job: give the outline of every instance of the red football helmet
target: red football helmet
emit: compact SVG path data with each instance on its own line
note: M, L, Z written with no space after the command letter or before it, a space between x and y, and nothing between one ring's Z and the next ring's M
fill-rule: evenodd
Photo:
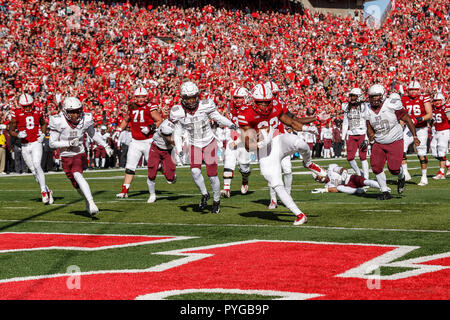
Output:
M272 92L269 87L268 87L263 84L257 84L252 90L252 98L253 100L252 107L254 111L264 116L269 115L272 110L273 106L272 102L274 98Z

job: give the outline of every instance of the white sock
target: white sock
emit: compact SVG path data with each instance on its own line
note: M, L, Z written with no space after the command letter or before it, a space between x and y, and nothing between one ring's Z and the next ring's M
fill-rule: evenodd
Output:
M387 192L389 190L387 186L387 182L385 172L384 174L384 171L376 175L376 178L380 187L380 190L383 192Z
M285 206L292 212L297 216L298 215L302 213L302 212L297 206L290 195L287 192L284 186L280 185L276 186L274 189L278 197Z
M87 182L84 178L81 173L77 172L76 172L72 175L74 175L74 178L79 186L84 196L87 201L92 201L93 199L90 188Z
M403 167L400 167L400 172L398 176L399 179L403 179L404 177L405 176Z
M367 178L364 182L365 185L370 187L380 189L380 186L378 182L373 180L367 180Z
M231 186L231 178L225 178L223 179L224 183L224 190L230 190Z
M355 171L356 175L361 175L361 172L356 161L357 160L353 160L349 161L349 163L353 170Z
M102 158L101 165L102 169L103 168L105 167L106 159L104 158Z
M362 160L361 162L362 166L363 176L366 180L367 179L369 178L369 165L367 160Z
M206 195L208 193L206 188L203 176L200 168L192 168L191 171L192 177L195 183L199 189L202 195Z
M403 171L406 173L408 171L408 167L406 162L405 164L402 164Z
M216 201L220 201L220 180L218 176L211 176L209 178L211 185L213 193L213 200Z
M292 173L285 173L283 178L284 182L284 184L285 188L289 195L291 194L292 182Z
M147 181L148 189L150 194L155 194L155 180L151 180L148 178L147 177Z
M99 158L95 158L95 163L96 167L99 167Z
M275 190L271 187L269 185L269 190L271 202L277 202L277 199Z
M422 169L422 177L426 178L427 176L427 169Z

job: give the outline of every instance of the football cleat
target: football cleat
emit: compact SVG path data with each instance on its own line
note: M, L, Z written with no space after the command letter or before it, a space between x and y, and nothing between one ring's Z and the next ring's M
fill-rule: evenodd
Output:
M225 190L221 190L221 196L225 198L230 198L231 194L230 195L230 190L223 189Z
M408 171L405 171L404 174L405 177L405 181L410 181L412 178Z
M89 200L91 201L86 201L86 208L88 213L92 216L93 216L99 212L99 210L97 206L96 205L93 200Z
M41 191L42 197L42 202L45 204L49 204L49 193L44 191L42 193Z
M147 203L152 203L156 201L156 195L155 193L151 193L147 201Z
M269 203L268 209L273 209L277 208L277 201L272 199L270 205Z
M432 178L435 180L441 180L446 179L445 175L441 172L440 171L436 174L437 175Z
M405 176L401 179L399 178L397 182L397 188L398 194L400 194L404 192L405 186Z
M214 201L213 204L211 211L212 213L216 214L220 213L220 201Z
M297 216L297 217L293 224L294 225L301 225L307 223L307 218L305 214L301 213Z
M248 184L243 184L241 187L241 194L245 195L246 193L247 195L248 189Z
M428 180L427 177L422 176L422 177L419 183L418 182L418 186L426 186L428 184Z
M308 169L314 174L318 176L319 177L325 177L327 174L327 172L320 166L312 162L311 163L309 166L304 166Z
M392 194L391 196L390 192L386 191L384 192L377 197L377 200L387 200L392 199Z
M208 193L203 195L202 196L201 201L199 205L199 209L202 210L206 209L208 200L209 200L210 196L210 194Z
M120 193L116 194L116 197L119 198L128 198L128 189L124 186L122 186L122 191Z

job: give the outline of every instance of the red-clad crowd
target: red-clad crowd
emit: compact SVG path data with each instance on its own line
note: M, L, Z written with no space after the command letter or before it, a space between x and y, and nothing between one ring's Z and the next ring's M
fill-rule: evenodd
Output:
M124 2L111 4L100 1L50 1L0 0L0 116L0 123L6 123L9 110L14 107L20 94L26 91L34 96L36 105L52 114L57 112L59 103L67 95L74 95L80 98L86 109L94 113L96 121L112 128L119 123L135 87L141 85L149 89L162 114L167 115L171 107L178 102L180 84L186 77L196 82L204 95L213 98L222 112L227 113L227 102L234 87L241 86L252 87L256 82L275 81L281 89L281 96L293 112L303 115L309 107L325 112L333 118L341 117L341 105L351 87L359 87L364 90L374 83L381 83L389 90L396 90L413 79L419 81L426 92L442 91L447 94L449 87L450 53L448 45L450 3L446 0L427 1L415 0L398 0L383 26L377 30L369 28L364 22L361 13L344 17L314 13L305 9L303 13L253 12L207 6L199 8L185 8L174 6L139 6Z

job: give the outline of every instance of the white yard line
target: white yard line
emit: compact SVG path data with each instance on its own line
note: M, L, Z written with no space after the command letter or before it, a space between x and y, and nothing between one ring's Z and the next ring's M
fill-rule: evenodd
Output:
M300 227L295 227L291 225L270 225L248 224L250 225L242 224L194 224L172 223L158 223L136 222L88 222L66 221L51 221L41 220L39 221L26 221L26 223L34 223L69 224L85 224L116 225L137 225L160 226L184 226L207 227L248 227L271 228L295 228L302 229L300 228L315 229L342 230L371 231L382 231L401 232L444 233L450 233L450 230L429 230L407 229L395 229L373 228L356 228L338 227L316 226L308 226L304 225ZM0 223L4 222L7 223L16 222L20 222L23 220L7 220L1 219Z

